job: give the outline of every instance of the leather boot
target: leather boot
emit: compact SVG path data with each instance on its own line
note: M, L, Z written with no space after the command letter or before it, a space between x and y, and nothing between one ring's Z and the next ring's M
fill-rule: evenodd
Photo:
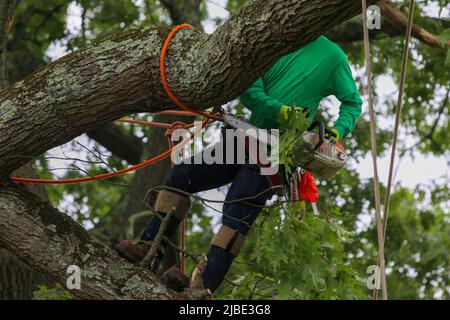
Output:
M133 263L140 262L145 256L150 249L153 241L142 241L134 242L130 240L121 240L115 247L118 254L129 261ZM161 254L158 252L158 256Z
M162 275L161 280L167 287L175 291L180 292L184 291L185 289L200 290L204 290L205 288L202 276L207 264L207 258L204 253L199 263L193 272L190 279L178 268L174 266L170 268Z
M185 290L189 285L189 278L177 267L173 266L163 273L161 277L161 282L167 286L169 288L177 292L181 292Z

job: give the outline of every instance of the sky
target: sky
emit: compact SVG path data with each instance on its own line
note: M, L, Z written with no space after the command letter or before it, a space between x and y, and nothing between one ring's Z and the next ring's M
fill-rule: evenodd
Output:
M414 188L418 185L423 184L428 184L438 179L445 179L449 180L449 161L444 157L425 156L415 153L412 158L408 156L401 159L401 164L396 171L394 184L397 183L402 186L410 188ZM223 18L228 18L229 14L225 7L225 0L213 0L207 1L208 15L208 19L202 23L206 33L212 33L216 28L214 19L218 17ZM383 76L378 78L376 85L378 97L385 97L393 94L397 95L397 85L390 76ZM349 167L355 167L363 180L373 176L373 167L371 155L367 154L365 158L357 165L354 163ZM80 8L74 4L69 7L69 17L68 24L70 32L77 33L80 25ZM386 183L388 174L390 152L380 157L378 163L379 176L381 182ZM68 53L66 49L61 43L55 43L49 49L48 54L52 59L56 59ZM331 104L323 105L332 109L332 114L336 117L338 113L340 103L335 99L331 99ZM207 198L218 199L223 199L223 192L211 191L203 195ZM435 7L429 7L427 14L436 17L439 15L439 8ZM51 154L57 155L61 155L62 149L59 147L50 151ZM82 136L78 138L83 144L88 145L86 138ZM364 70L353 70L353 73L364 74ZM441 13L442 16L448 16L448 8ZM374 108L382 107L382 98ZM368 113L367 105L365 102L363 112ZM404 135L401 130L400 135L400 141L404 140ZM411 142L411 138L405 140ZM398 165L398 158L396 162Z

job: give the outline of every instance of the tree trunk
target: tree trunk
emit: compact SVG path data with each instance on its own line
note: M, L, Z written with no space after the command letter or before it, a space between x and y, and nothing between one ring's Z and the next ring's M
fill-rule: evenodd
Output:
M159 53L169 30L161 27L129 31L107 39L60 59L0 93L0 178L3 182L0 188L0 243L18 255L22 260L64 284L67 278L66 270L69 265L78 265L82 271L82 289L71 292L79 298L114 299L161 299L178 297L159 284L148 271L135 268L121 259L72 220L26 190L8 181L7 176L27 161L25 157L35 156L114 119L135 112L153 112L174 107L162 88L159 72ZM167 59L168 84L181 100L198 109L227 102L241 93L268 69L279 57L295 50L311 41L328 29L356 15L360 10L360 1L338 0L307 1L303 0L257 0L247 2L239 12L213 34L208 36L196 30L182 30L172 42Z
M53 208L46 202L19 186L11 184L4 184L0 191L0 243L4 246L17 254L22 260L58 282L65 285L68 278L67 268L73 264L81 268L81 290L71 290L72 295L80 299L167 299L188 297L175 294L160 284L156 278L147 270L135 267L119 257L106 246L91 236L78 224L69 217Z

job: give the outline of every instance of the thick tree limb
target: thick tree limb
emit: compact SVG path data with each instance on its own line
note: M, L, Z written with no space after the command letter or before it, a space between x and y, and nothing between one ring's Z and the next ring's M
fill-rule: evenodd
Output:
M71 290L72 295L80 299L170 299L184 297L175 294L161 285L149 271L137 268L120 258L107 247L93 237L89 236L84 229L69 217L53 208L46 202L22 188L8 183L0 188L0 243L18 255L23 261L44 273L59 283L65 284L69 275L66 271L68 266L77 264L81 269L81 290Z
M382 15L386 17L390 23L400 30L406 30L407 22L408 18L389 0L382 0L377 3L381 9ZM436 35L434 35L422 28L416 25L413 25L412 30L412 36L421 41L433 47L440 48L444 48L450 45L450 41L447 46L441 43Z
M34 156L70 140L84 132L91 130L102 124L134 112L150 112L168 108L172 105L163 90L160 81L158 60L162 44L169 31L164 28L149 28L129 31L102 41L60 59L0 93L0 177L8 174L23 163L23 158L6 161L5 156L19 155ZM326 30L360 13L360 1L336 0L308 1L304 0L256 0L247 2L237 14L210 36L194 30L182 30L173 41L168 58L169 85L181 100L198 109L227 102L241 93L269 68L278 58L310 42Z
M335 27L324 34L331 40L335 42L340 43L359 42L363 40L363 35L362 22L358 19L354 19ZM369 32L371 39L390 37L404 37L406 27L402 27L400 28L390 23L391 22L382 16L382 28L380 29L369 30ZM414 34L413 36L418 40L428 45L441 49L445 48L441 46L436 46L436 41L429 42L427 38L421 38ZM447 21L441 21L445 24ZM415 28L421 28L416 25ZM434 36L437 40L437 36L433 35Z
M371 38L376 38L385 36L389 36L393 37L398 36L404 36L406 28L407 17L393 4L387 1L380 1L378 4L382 12L382 28L380 29L369 30ZM358 42L363 40L363 29L361 19L353 19L349 21L333 28L326 32L326 36L332 40L339 43ZM439 41L438 37L415 24L412 31L412 36L418 40L430 46L441 49L446 48ZM435 18L421 17L419 21L424 21L431 23L441 24L443 29L450 27L449 21Z

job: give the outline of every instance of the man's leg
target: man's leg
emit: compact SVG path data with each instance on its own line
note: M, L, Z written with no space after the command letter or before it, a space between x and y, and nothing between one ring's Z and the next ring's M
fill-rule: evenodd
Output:
M205 164L181 164L172 168L172 169L166 182L166 187L178 189L191 194L217 188L225 185L231 182L239 171L240 166L232 164L228 165L224 164L213 164L209 165ZM150 221L141 237L141 240L146 241L152 241L158 233L161 221L156 215ZM181 220L174 217L170 224L169 223L166 235L170 237L177 228L180 221ZM176 192L174 189L168 189L168 190ZM164 217L165 213L160 212Z
M260 168L255 165L243 165L233 182L226 196L226 202L233 202L224 204L223 211L222 225L220 230L213 240L207 256L206 268L200 271L203 286L213 292L215 291L223 280L231 265L234 259L238 254L246 235L250 229L266 202L274 194L271 189L271 185L266 176L260 175ZM247 203L233 201L245 198L252 198L244 201ZM191 280L196 281L195 271Z
M230 183L234 178L238 172L241 165L235 164L204 164L206 163L195 164L195 160L201 155L195 155L190 162L181 164L172 168L165 186L175 189L163 189L156 196L152 205L154 210L158 212L161 216L165 216L170 210L175 207L175 213L171 218L165 231L165 235L169 237L176 231L179 224L185 217L190 207L190 202L189 197L182 193L175 190L176 189L190 193L194 193L219 187ZM160 217L154 216L150 221L141 237L141 241L135 243L130 240L122 240L116 246L117 252L122 256L133 262L141 261L150 248L151 244L159 230L161 222ZM225 157L225 149L222 153ZM225 159L221 163L226 163ZM204 159L202 155L201 159Z

